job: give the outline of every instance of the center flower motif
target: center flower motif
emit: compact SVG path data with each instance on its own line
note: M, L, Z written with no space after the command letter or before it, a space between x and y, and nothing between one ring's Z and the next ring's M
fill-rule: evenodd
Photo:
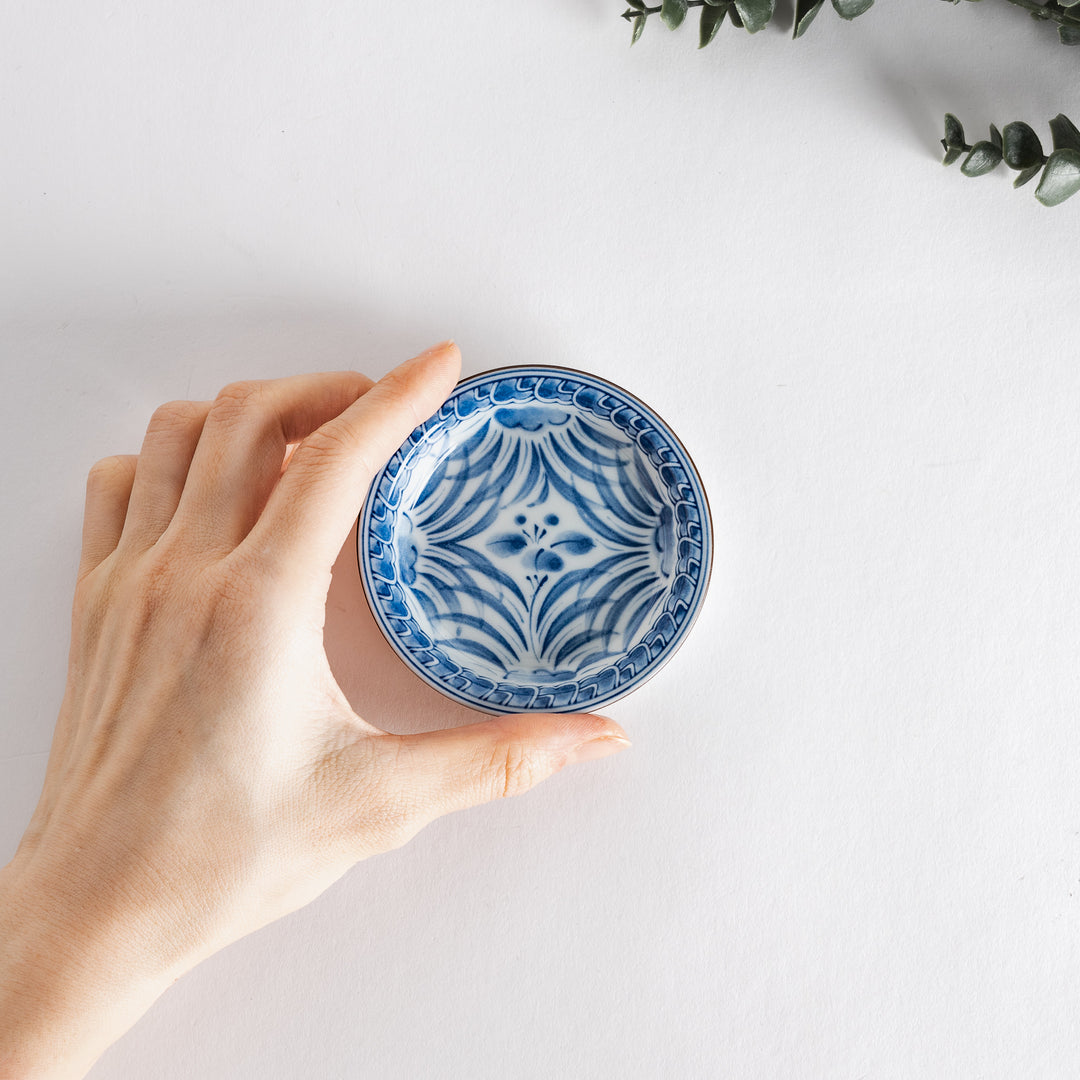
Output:
M565 567L564 555L586 555L596 544L592 538L580 532L570 531L552 536L545 545L544 541L549 537L549 530L559 526L559 517L552 513L545 515L542 523L530 522L525 514L520 513L515 516L515 524L519 526L519 532L502 534L494 537L487 542L487 548L500 558L507 558L522 554L522 562L537 572L557 573Z

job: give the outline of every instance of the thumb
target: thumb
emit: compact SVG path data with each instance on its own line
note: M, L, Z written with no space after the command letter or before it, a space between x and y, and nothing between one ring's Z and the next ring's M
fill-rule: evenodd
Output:
M515 714L461 727L413 735L399 736L397 763L401 771L399 778L425 807L428 818L526 792L569 764L607 756L631 745L623 729L611 719L591 714Z

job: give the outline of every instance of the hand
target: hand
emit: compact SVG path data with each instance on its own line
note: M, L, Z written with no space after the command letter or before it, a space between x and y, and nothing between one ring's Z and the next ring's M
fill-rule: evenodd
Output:
M459 351L448 342L404 364L377 383L352 372L229 385L212 403L175 402L155 412L138 457L105 458L89 475L81 561L74 603L68 679L39 805L13 860L0 874L0 1078L77 1077L178 977L217 949L312 900L361 858L399 846L440 814L525 791L569 762L604 755L628 745L616 723L591 715L521 715L418 735L390 735L355 715L332 675L323 648L323 620L331 570L375 471L452 390L459 372Z

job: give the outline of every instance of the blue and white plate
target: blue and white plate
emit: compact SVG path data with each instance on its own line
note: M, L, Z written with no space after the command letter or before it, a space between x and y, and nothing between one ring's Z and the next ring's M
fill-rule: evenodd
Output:
M622 696L651 676L672 656L691 628L706 593L712 554L711 524L705 494L694 465L673 432L648 406L614 384L584 372L548 366L503 368L464 379L434 417L418 427L375 479L360 517L357 546L361 575L374 616L389 643L408 666L435 688L464 704L489 713L594 710Z

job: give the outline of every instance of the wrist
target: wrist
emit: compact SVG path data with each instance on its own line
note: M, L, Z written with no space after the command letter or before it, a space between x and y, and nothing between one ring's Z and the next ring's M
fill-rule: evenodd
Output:
M72 875L48 866L37 853L29 858L18 857L0 870L0 1080L63 1080L84 1076L103 1051L130 1028L177 976L149 958L123 930L122 913L108 910Z

